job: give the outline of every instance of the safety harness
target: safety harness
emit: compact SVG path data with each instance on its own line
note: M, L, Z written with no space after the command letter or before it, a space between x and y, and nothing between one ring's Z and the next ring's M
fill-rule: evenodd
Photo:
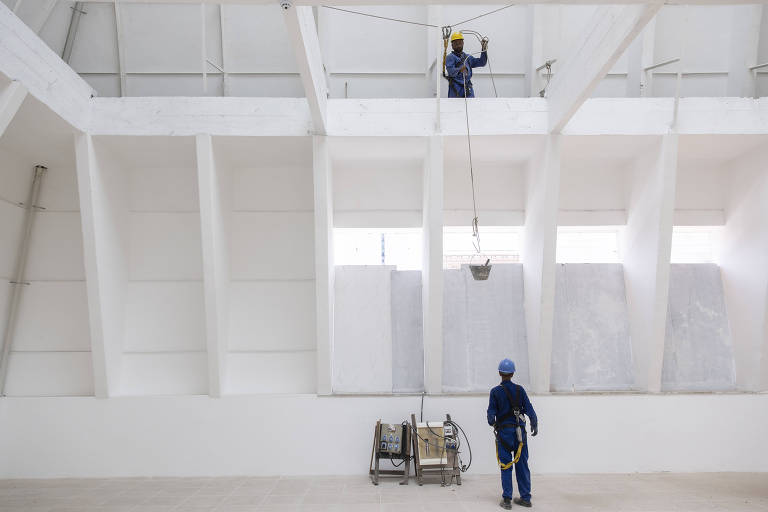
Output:
M522 448L524 443L523 440L521 425L523 421L521 418L522 403L515 400L509 390L502 383L501 387L504 391L509 401L510 407L510 411L498 419L494 426L494 434L497 442L496 449L496 453L497 461L501 470L506 470L511 468L514 464L518 462L521 455ZM510 428L514 426L516 430L518 445L516 452L513 446L504 441L499 434L499 430L505 428ZM509 453L514 453L514 457L512 461L505 464L500 462L498 451L498 444L501 444ZM505 423L508 419L515 417L515 424Z

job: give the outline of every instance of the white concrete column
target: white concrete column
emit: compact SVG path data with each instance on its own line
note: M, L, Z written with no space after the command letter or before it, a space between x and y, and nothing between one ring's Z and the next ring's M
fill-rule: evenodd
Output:
M27 95L27 90L19 81L13 81L0 92L0 138L5 132L5 131L17 113Z
M328 145L328 138L324 136L313 136L314 211L315 215L315 263L317 370L317 395L329 395L333 393L332 381L334 324L334 268L333 253L334 249L333 234L333 195L332 170Z
M114 161L98 160L90 134L77 134L75 138L75 155L82 228L84 261L88 305L95 397L105 398L119 394L122 350L124 334L125 300L127 281L127 265L125 259L125 246L122 237L127 227L125 220L127 209L125 191L124 174Z
M225 180L215 162L212 139L209 134L196 135L196 147L201 226L205 312L207 348L209 397L221 397L225 391L228 348L229 314L229 291L230 285L228 239L228 211L225 193Z
M753 97L755 93L755 83L753 73L749 68L758 64L757 60L762 16L764 7L761 3L754 5L734 5L730 7L733 14L731 23L730 54L728 76L727 96L742 97Z
M542 151L529 163L527 173L527 189L523 254L524 295L529 361L532 389L538 393L547 393L550 389L551 358L555 289L555 259L560 179L560 170L561 134L548 135Z
M637 161L633 170L631 195L623 250L625 276L636 383L637 388L642 391L660 392L665 338L669 275L677 167L678 139L677 133L663 136L655 152Z
M528 31L526 35L525 63L526 75L524 94L526 97L537 96L540 90L542 85L539 72L535 71L537 67L542 65L549 58L553 58L544 55L544 25L545 15L544 10L548 6L533 4L529 4L526 8L527 21L526 26Z
M768 391L768 266L766 262L768 254L768 155L762 148L728 163L728 188L726 192L726 217L720 262L727 308L733 343L737 389L748 391Z
M427 151L424 168L423 235L422 301L423 315L423 331L425 374L425 391L431 394L442 392L443 348L442 326L443 318L443 194L444 166L443 137L433 136L427 139Z

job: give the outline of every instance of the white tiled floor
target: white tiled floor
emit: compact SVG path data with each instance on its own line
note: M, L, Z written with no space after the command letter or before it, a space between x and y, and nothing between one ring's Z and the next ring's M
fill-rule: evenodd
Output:
M271 478L176 478L113 479L0 480L0 512L134 512L201 511L228 512L269 511L452 512L499 511L500 485L498 476L469 475L464 477L462 486L441 487L439 481L419 487L412 478L409 486L399 486L395 480L386 479L376 488L365 477ZM572 512L601 511L659 512L664 511L768 511L768 473L722 474L550 475L533 475L533 501L535 510Z

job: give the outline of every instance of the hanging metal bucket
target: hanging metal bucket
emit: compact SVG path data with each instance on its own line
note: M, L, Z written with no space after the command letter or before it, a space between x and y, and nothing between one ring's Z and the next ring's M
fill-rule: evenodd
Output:
M487 259L486 263L482 265L474 265L470 264L469 267L472 274L473 279L477 281L483 281L488 279L492 267L489 263L491 259Z

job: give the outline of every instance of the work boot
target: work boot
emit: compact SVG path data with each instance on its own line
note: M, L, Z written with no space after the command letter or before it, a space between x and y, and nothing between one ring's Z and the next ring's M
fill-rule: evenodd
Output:
M505 508L503 509L511 510L511 499L506 497L503 497L502 501L500 503L500 507Z
M532 507L532 505L530 501L522 500L524 499L517 497L519 498L514 498L514 503L521 506L526 507Z

